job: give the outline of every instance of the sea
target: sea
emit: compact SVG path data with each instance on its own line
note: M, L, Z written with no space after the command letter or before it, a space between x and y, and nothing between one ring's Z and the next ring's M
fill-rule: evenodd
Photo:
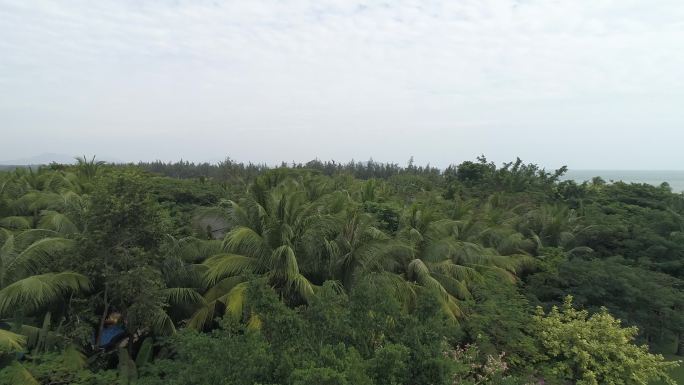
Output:
M679 193L684 192L684 170L586 170L574 170L570 169L562 178L566 180L574 180L579 183L585 181L589 181L594 177L599 176L607 182L615 181L622 181L626 183L644 183L658 186L665 182L669 184L673 192Z

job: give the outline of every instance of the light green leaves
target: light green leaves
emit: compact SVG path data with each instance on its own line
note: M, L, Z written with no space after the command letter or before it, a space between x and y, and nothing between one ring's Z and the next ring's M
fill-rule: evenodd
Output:
M26 342L26 337L9 331L8 330L0 329L0 351L5 352L10 352L22 350Z
M677 385L668 375L669 369L680 364L676 362L666 362L662 355L650 354L647 346L638 346L633 343L638 330L634 327L623 328L619 320L610 315L605 308L601 311L590 316L587 311L573 309L571 296L567 296L561 309L554 307L547 315L539 307L533 319L535 331L540 344L541 351L545 352L545 360L550 374L559 379L581 385L616 384L635 384L646 385L653 381L661 379L672 385Z

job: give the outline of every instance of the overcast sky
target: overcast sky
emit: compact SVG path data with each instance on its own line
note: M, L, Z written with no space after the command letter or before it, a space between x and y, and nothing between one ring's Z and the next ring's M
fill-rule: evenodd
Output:
M245 1L0 0L0 160L26 157L42 153L93 154L125 160L221 160L227 155L236 160L262 162L368 159L405 163L410 158L442 167L484 154L498 163L518 157L548 167L569 166L576 169L684 169L684 0L456 1Z

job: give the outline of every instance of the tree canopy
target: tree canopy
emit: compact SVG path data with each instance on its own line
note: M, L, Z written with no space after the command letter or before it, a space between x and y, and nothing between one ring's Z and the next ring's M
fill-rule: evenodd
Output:
M606 182L596 179L580 184L560 179L566 168L550 171L518 160L498 166L483 157L441 170L428 166L351 162L346 164L317 161L272 167L226 161L216 164L170 163L108 164L83 157L74 165L53 165L0 172L0 384L359 384L647 384L654 380L670 381L668 374L678 364L662 355L684 354L684 195L673 193L668 187Z

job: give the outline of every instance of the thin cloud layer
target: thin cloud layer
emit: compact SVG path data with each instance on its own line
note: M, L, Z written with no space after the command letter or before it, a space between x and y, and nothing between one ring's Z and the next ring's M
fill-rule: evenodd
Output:
M641 1L430 1L355 2L345 1L272 1L224 2L196 1L38 1L0 0L0 120L3 132L2 153L9 159L44 152L103 153L123 159L174 159L215 160L227 155L240 160L267 161L322 159L374 159L403 162L413 155L418 162L444 166L483 153L500 162L518 155L551 167L566 163L577 168L680 168L684 160L676 144L684 139L684 49L684 2L673 0L654 3Z

